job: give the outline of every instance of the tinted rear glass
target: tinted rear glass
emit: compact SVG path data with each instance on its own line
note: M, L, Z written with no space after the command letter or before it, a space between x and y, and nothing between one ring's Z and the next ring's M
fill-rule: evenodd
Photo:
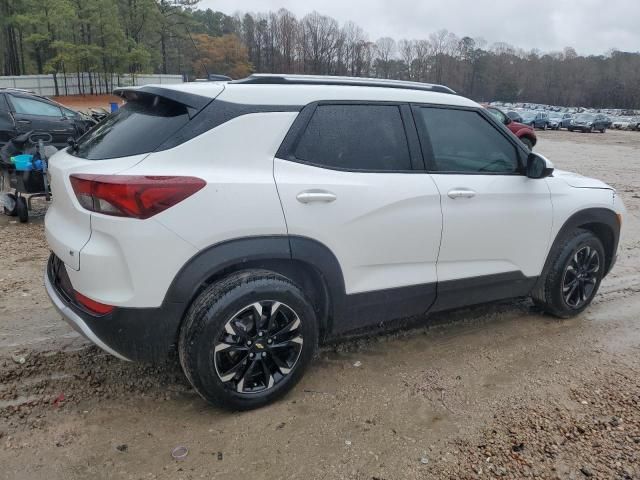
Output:
M353 170L388 171L411 170L411 164L407 140L399 108L391 105L321 105L316 110L294 153L297 159L325 167Z
M130 100L116 112L90 130L78 140L78 149L69 152L76 156L91 160L99 160L122 157L152 152L190 120L187 109L184 105L155 95L142 94Z

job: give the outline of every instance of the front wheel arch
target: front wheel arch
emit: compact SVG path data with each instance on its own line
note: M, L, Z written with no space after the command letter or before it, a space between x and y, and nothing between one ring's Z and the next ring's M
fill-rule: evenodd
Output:
M544 284L544 280L552 266L552 261L555 257L564 240L571 232L581 229L589 231L595 235L603 244L605 256L605 271L604 275L606 276L615 262L615 257L619 241L620 227L616 213L612 210L604 208L590 208L575 213L566 220L564 224L558 232L550 248L541 274L534 288L534 292L540 294Z

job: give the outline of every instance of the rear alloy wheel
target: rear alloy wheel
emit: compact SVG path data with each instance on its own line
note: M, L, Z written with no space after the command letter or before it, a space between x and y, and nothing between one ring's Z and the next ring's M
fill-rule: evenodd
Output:
M251 270L236 273L210 286L201 293L188 311L181 329L179 341L179 356L184 373L197 392L206 400L218 406L232 410L244 410L261 407L281 397L299 381L316 351L318 340L318 327L314 309L300 288L284 276L269 271Z
M224 330L214 343L214 363L218 379L240 393L254 393L266 391L285 379L296 366L304 344L304 338L300 330L301 321L293 309L277 301L267 300L248 305L232 317L225 325Z
M568 318L579 314L590 304L597 292L605 272L605 257L602 242L591 232L586 230L578 229L555 244L549 254L548 264L532 295L535 303L545 311L560 318Z

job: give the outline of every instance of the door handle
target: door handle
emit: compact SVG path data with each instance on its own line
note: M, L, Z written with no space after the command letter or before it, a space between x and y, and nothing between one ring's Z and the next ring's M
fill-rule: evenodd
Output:
M448 196L453 199L462 198L471 198L475 196L476 192L472 190L463 188L459 188L457 189L453 189L448 192Z
M327 203L333 202L337 199L336 195L331 192L324 190L308 190L299 193L296 197L299 202L306 204L314 202Z

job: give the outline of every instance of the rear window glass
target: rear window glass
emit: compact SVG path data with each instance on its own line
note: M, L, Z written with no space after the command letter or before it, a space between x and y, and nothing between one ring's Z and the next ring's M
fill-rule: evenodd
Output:
M78 149L70 149L70 153L76 156L91 160L100 160L148 153L153 151L189 121L188 109L184 105L155 95L139 94L135 99L131 99L121 108L102 122L91 129L78 140Z
M410 170L411 166L408 145L400 112L398 106L380 105L322 105L317 108L295 151L295 157L300 160L324 167L353 170L389 171Z

